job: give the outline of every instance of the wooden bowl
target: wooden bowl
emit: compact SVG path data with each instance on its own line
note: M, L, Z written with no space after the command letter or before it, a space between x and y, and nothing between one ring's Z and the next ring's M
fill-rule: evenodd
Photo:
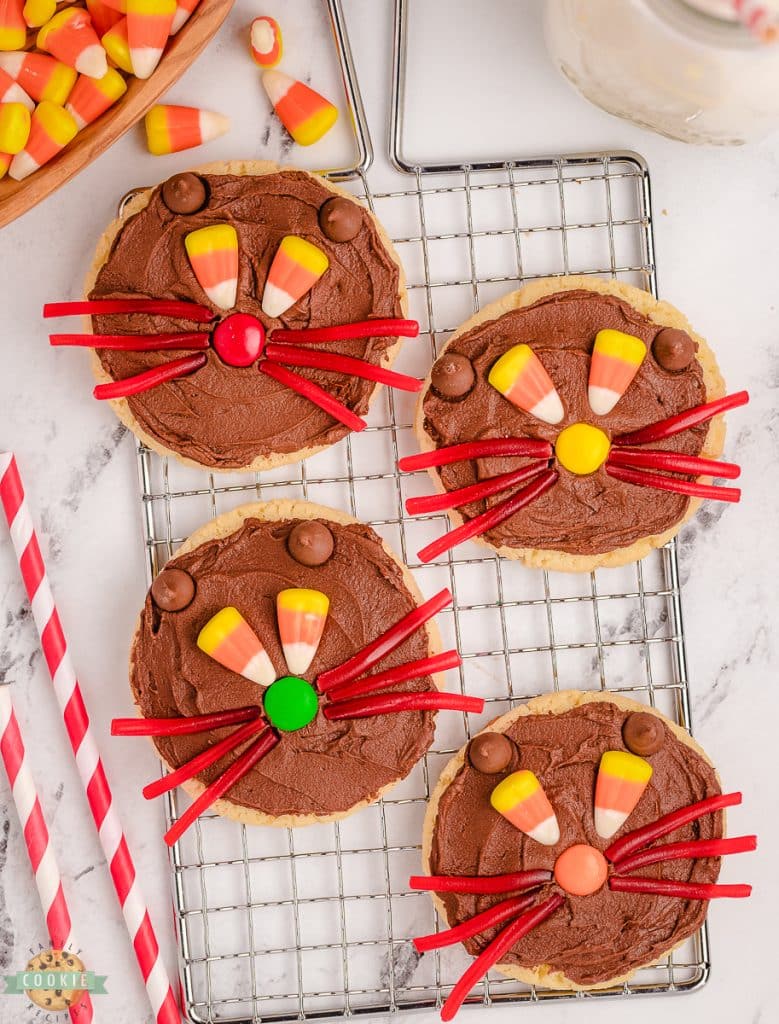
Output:
M37 204L75 175L132 127L171 85L177 81L214 35L233 6L234 0L202 0L183 27L170 42L159 65L149 79L128 78L128 90L119 101L94 122L82 130L62 152L25 180L17 182L7 177L0 180L0 227L4 226Z

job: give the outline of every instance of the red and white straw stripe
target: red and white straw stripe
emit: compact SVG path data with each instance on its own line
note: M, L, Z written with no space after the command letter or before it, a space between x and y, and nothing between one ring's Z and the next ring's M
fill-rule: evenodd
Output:
M75 950L76 945L72 930L71 920L41 804L36 791L26 755L25 747L13 705L9 685L1 685L0 690L0 752L12 792L45 918L50 942L53 949ZM70 1016L74 1024L90 1024L93 1018L93 1007L89 993L85 992L76 1005L70 1007Z
M87 711L54 601L15 459L12 453L3 451L0 455L0 497L40 638L43 652L60 706L77 765L137 959L158 1024L180 1024L180 1016L173 990L166 972L107 779L93 736Z

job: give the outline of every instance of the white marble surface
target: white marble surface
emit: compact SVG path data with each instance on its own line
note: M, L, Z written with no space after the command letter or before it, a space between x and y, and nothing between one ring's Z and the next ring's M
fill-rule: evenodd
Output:
M489 5L453 3L437 17L441 41L462 28L468 7L480 9L471 29L474 54L452 73L433 55L415 81L408 150L420 157L529 155L591 149L632 148L646 155L653 177L660 292L684 308L697 328L713 342L732 388L749 387L753 403L733 417L727 452L742 463L745 500L738 509L710 509L685 531L682 548L685 610L697 736L718 762L726 786L746 790L746 805L736 816L739 831L760 830L761 851L723 869L726 880L751 879L757 890L749 905L717 904L710 914L714 967L711 983L693 998L633 1001L630 1011L635 1024L648 1024L661 1012L669 1024L695 1019L761 1024L779 1019L773 969L777 898L776 740L777 602L775 526L779 433L776 279L779 251L779 136L751 150L693 150L643 132L592 109L556 77L542 53L537 5L495 0ZM151 751L106 741L111 715L130 711L125 668L128 640L145 589L133 446L107 409L88 399L91 381L85 358L49 349L39 311L44 301L77 295L94 241L126 188L158 179L191 163L190 155L153 160L134 131L59 193L2 233L3 367L0 377L0 446L16 450L39 521L46 557L96 728L170 969L177 956L171 937L167 862L161 843L162 809L141 800L139 782L157 772ZM74 769L6 538L0 536L0 593L4 621L0 670L11 681L87 963L109 976L109 995L96 999L97 1019L129 1024L151 1020ZM283 156L282 143L243 51L241 32L255 13L276 13L286 29L289 70L302 76L310 69L335 96L336 80L318 0L240 2L218 38L170 94L170 100L232 110L236 128L202 156ZM16 818L10 813L7 783L0 782L0 973L20 968L43 934ZM384 146L392 14L390 0L344 0L349 28L380 161ZM550 1023L623 1020L627 1008L621 1002L547 1007L531 1011ZM0 1022L36 1019L18 999L0 997ZM339 135L322 151L303 157L329 163L332 149L348 143ZM489 1012L498 1024L516 1010ZM480 23L488 18L493 30L480 38Z

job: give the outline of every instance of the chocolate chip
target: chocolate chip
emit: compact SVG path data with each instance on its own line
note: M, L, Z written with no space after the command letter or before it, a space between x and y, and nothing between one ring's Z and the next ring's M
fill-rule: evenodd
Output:
M324 235L330 240L337 243L347 242L353 240L361 229L363 220L360 208L353 202L344 198L336 196L327 200L320 209L318 217L320 227Z
M697 350L697 345L687 333L681 330L672 328L664 328L655 336L652 346L653 355L657 363L665 370L675 373L683 371L690 365L694 358Z
M472 389L475 378L475 372L469 359L462 355L454 353L450 354L445 354L437 360L432 369L431 380L433 388L442 396L446 398L459 398L464 396Z
M186 215L198 212L207 202L208 195L205 183L198 175L190 172L175 174L162 185L162 200L171 212Z
M151 596L156 606L163 611L174 612L181 611L190 605L195 595L195 581L186 571L175 568L166 568L154 580L151 587Z
M664 725L657 716L644 712L636 712L630 714L625 721L622 730L623 740L628 750L639 756L645 757L655 753L663 746L665 736Z
M305 521L297 524L290 532L287 544L290 555L299 563L308 567L314 567L322 565L331 557L334 546L334 541L332 533L324 524L314 521Z
M471 764L478 771L485 774L496 774L505 770L511 761L515 749L512 741L502 733L486 732L478 735L470 742L468 749L468 757Z

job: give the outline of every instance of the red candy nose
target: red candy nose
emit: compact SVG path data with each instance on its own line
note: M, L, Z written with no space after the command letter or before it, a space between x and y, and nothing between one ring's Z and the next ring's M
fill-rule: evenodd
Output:
M258 319L248 314L237 313L228 317L218 324L213 335L214 348L221 359L228 365L236 367L245 367L251 365L262 355L265 344L265 330Z

